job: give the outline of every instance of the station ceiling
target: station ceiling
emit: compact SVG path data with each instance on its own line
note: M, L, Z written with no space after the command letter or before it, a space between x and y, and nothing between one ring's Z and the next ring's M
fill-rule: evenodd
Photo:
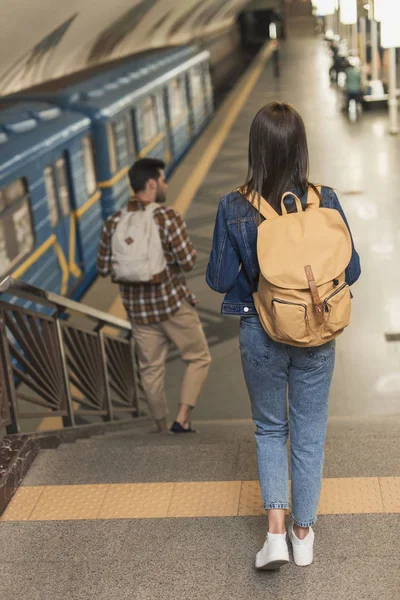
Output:
M33 2L26 0L12 0L1 4L0 47L0 94L9 93L80 70L150 48L191 42L230 27L238 14L252 0L112 0L40 0ZM273 6L279 4L279 0L261 0L262 4Z

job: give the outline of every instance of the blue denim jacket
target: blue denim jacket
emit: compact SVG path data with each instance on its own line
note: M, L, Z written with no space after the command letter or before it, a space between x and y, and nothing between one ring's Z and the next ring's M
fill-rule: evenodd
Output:
M216 220L211 254L207 270L206 279L209 286L215 291L226 294L222 306L222 313L243 316L249 316L256 313L252 295L257 290L260 271L257 256L257 235L258 213L238 191L234 191L227 194L220 200ZM346 280L349 285L355 284L361 273L360 260L352 241L352 255L350 263L346 271ZM324 207L337 209L349 229L346 218L335 193L331 188L323 187L322 193ZM306 205L307 193L301 199L303 205Z

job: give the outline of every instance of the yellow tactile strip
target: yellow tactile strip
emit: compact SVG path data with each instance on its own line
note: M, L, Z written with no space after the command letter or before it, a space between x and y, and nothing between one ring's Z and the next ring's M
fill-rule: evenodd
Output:
M78 485L74 486L46 486L43 491L28 520L59 520L74 519L79 520L96 518L108 490L109 485Z
M114 484L20 487L2 517L1 521L32 521L139 518L250 516L264 514L258 481L209 481L207 482L179 482ZM336 478L324 479L318 513L322 515L333 514L387 513L400 513L400 477L392 477L380 478Z
M239 503L241 485L240 481L216 481L212 482L184 482L176 483L174 489L170 505L167 516L172 517L230 516L237 516Z
M23 521L28 520L32 512L44 490L44 487L30 487L20 487L12 499L5 512L2 516L1 520L6 521Z
M258 481L242 481L241 490L238 513L238 516L256 516L266 514L262 504L260 487Z
M166 517L171 500L174 487L174 483L139 483L135 484L122 484L110 485L107 492L103 503L99 511L97 518L101 519L124 518L157 518Z
M384 512L380 486L378 478L351 478L333 479L323 479L320 502L318 510L319 514L341 514L380 513Z
M383 503L384 512L391 513L400 513L400 477L391 477L387 478L380 478L380 485Z

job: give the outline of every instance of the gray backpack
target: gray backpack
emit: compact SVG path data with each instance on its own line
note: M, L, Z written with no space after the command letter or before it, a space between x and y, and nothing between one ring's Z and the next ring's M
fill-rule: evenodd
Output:
M131 211L124 208L112 238L112 268L114 281L123 283L146 282L151 282L154 276L164 271L167 265L157 224L154 218L154 211L159 207L154 203L145 206L145 210Z

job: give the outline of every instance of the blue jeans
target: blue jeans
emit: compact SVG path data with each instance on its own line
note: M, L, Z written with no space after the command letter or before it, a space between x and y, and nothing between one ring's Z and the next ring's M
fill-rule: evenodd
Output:
M297 526L308 527L315 523L321 487L328 411L328 399L335 361L335 341L316 348L299 348L274 342L264 331L257 316L242 317L240 328L240 345L244 375L251 402L252 414L256 427L256 437L259 475L264 509L289 509L289 486L287 444L290 428L292 499L292 517Z

